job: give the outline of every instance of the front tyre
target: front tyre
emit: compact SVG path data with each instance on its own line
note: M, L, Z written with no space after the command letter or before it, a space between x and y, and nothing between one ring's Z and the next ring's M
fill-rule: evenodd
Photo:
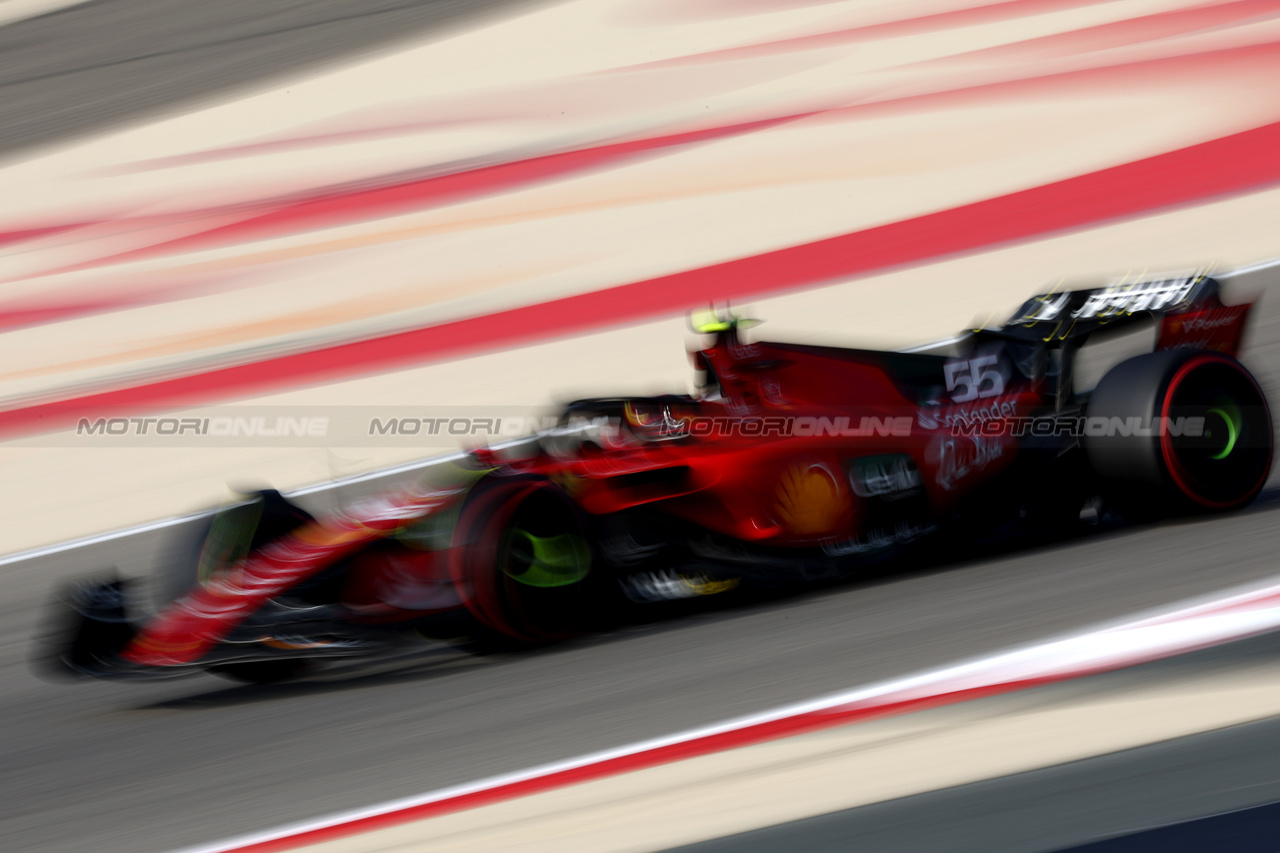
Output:
M1084 444L1091 465L1123 510L1135 515L1236 510L1253 502L1269 475L1273 450L1272 424L1266 399L1252 375L1236 360L1221 353L1193 350L1169 350L1142 355L1119 364L1102 378L1089 401Z

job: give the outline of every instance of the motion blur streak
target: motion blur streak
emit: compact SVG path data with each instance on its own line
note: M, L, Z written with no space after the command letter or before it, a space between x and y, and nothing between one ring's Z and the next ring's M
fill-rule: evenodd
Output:
M446 173L408 179L398 175L367 179L354 186L324 188L297 196L261 199L229 206L193 210L174 215L185 220L233 221L146 246L32 274L27 278L52 275L186 251L194 251L422 211L620 165L642 156L754 133L804 119L857 120L887 111L939 109L949 104L1038 93L1066 85L1078 87L1112 86L1127 78L1156 75L1166 87L1172 78L1198 79L1211 72L1256 76L1266 64L1274 74L1280 64L1280 41L1250 45L1119 62L976 82L953 88L925 87L925 91L884 98L866 92L844 94L858 103L757 118L747 121L575 149L455 171L447 163L432 168ZM1098 33L1074 32L996 47L978 53L1002 55L1006 51L1031 51L1039 58L1049 49L1074 55L1132 42L1129 27L1120 28L1119 41L1100 42ZM84 226L56 224L0 234L0 243L25 241ZM136 239L135 231L161 230L171 223L164 217L123 218L117 223ZM1256 18L1260 10L1251 7L1265 5L1271 14L1280 14L1279 0L1240 0L1239 19ZM1213 23L1225 25L1236 21L1220 15L1207 22L1199 15L1176 32ZM923 63L951 65L958 59L951 56ZM288 150L288 139L266 146L272 150ZM408 125L403 131L421 132L431 125ZM319 145L332 136L309 141ZM293 145L305 145L309 140L299 139ZM210 159L215 152L206 152L201 159ZM1096 28L1110 32L1116 25ZM393 127L383 133L398 136ZM373 128L358 133L373 134Z
M1274 0L1238 0L1230 3L1159 12L1151 15L1026 40L960 55L972 59L980 57L989 59L996 58L1041 59L1049 55L1055 56L1081 54L1091 51L1107 50L1209 31L1216 28L1259 23L1280 15L1280 4Z
M1173 152L1041 187L905 221L748 258L461 321L70 399L0 412L0 430L10 434L61 427L88 411L104 414L150 411L431 361L598 328L603 317L614 323L641 320L718 301L765 295L1008 242L1248 190L1280 180L1280 123Z
M271 212L145 249L101 259L86 266L125 261L167 251L195 250L245 239L263 239L308 229L318 229L360 220L382 217L444 205L487 194L509 191L531 184L602 167L662 149L693 144L778 125L804 116L783 117L567 152L370 189L324 193L312 198L286 203Z
M738 59L841 46L875 39L892 38L949 28L965 27L1075 8L1089 4L1072 0L1012 0L935 14L743 46L651 63L648 67ZM1234 3L1168 11L1028 41L981 52L987 55L1009 55L1021 48L1038 50L1065 47L1088 49L1129 44L1231 24L1276 9L1275 0L1240 0Z
M338 384L290 391L292 385L361 377L357 395L382 395L401 372L430 363L409 387L439 402L545 402L543 394L595 393L609 368L592 356L567 358L598 369L555 372L552 387L507 379L543 352L498 353L504 348L547 343L559 353L596 346L592 335L650 317L680 335L676 312L709 299L785 293L768 308L772 328L791 335L792 306L827 303L803 323L805 335L887 335L890 349L950 335L975 312L1000 312L1040 277L1119 272L1133 265L1181 267L1220 259L1227 268L1276 254L1273 236L1262 227L1276 205L1269 166L1248 141L1279 121L1280 23L1263 0L981 3L974 0L901 0L890 5L847 2L572 0L510 7L511 17L304 78L266 84L260 92L4 164L0 176L0 436L19 436L74 420L82 403L151 410L255 393L339 394ZM686 366L675 357L658 373L620 379L680 388ZM481 355L494 382L456 387L446 380ZM105 3L59 13L76 34L100 20ZM946 287L940 299L892 294L899 282ZM327 456L289 485L335 473ZM1042 262L1015 270L1004 264L1040 252Z
M678 391L688 376L682 317L618 329L710 300L785 293L763 307L767 336L927 341L1062 277L1223 260L1227 268L1277 255L1280 25L1266 2L895 0L562 0L462 33L409 33L402 52L272 83L216 106L195 86L186 113L4 163L0 171L0 313L0 434L14 437L92 417L278 390L276 404L541 404L551 395L653 382ZM86 703L27 677L21 659L51 582L115 564L130 575L171 559L159 531L5 566L1 629L7 846L33 851L166 849L518 771L945 665L1275 572L1274 491L1256 511L1206 522L1141 528L906 576L508 661L417 657L273 692L98 684ZM14 550L194 510L225 495L227 481L289 488L420 456L421 449L141 448L45 447L6 440L0 450L7 482L23 485L0 523L0 549ZM206 80L227 68L255 68L251 46L274 40L279 18L236 0L244 28L174 45L168 24L202 21L222 4L103 0L58 15L131 32L139 54L179 47L172 79ZM88 38L35 69L51 82L5 102L54 123L65 68L125 68L100 100L146 101L156 65L104 53ZM468 0L320 0L275 7L359 15L369 6L429 7ZM381 487L373 477L356 488L313 494L315 511ZM1280 300L1262 299L1257 338L1275 340ZM1268 392L1280 374L1275 345L1255 349ZM1224 612L1202 622L1204 630L1260 615ZM197 520L162 531L195 535Z

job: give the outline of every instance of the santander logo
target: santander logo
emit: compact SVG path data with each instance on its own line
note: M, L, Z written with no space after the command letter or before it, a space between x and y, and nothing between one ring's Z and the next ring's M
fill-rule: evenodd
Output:
M1208 315L1210 316L1189 318L1182 321L1183 330L1191 332L1207 331L1222 328L1234 324L1238 319L1235 315L1219 316Z

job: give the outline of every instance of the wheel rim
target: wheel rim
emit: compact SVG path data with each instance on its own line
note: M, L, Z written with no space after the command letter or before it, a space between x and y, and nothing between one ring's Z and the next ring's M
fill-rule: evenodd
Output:
M1255 382L1233 362L1219 356L1207 355L1187 361L1173 376L1166 392L1162 415L1165 420L1159 439L1169 475L1181 492L1196 503L1207 508L1228 509L1248 504L1262 487L1270 467L1272 448L1271 424L1264 397ZM1178 429L1178 425L1192 423L1194 418L1201 418L1202 430Z
M490 485L463 514L463 538L454 546L450 568L466 608L486 626L518 640L539 643L563 639L578 633L583 620L586 588L592 567L591 549L577 509L558 489L546 481L523 479Z
M1206 415L1205 438L1215 439L1222 444L1222 451L1210 454L1210 460L1219 461L1226 459L1234 449L1240 434L1242 425L1239 409L1232 401L1224 401L1218 405L1207 410Z
M550 588L568 586L582 581L590 571L590 551L584 539L572 533L544 536L539 536L521 528L512 528L509 532L506 557L501 568L506 576L523 585L539 588Z

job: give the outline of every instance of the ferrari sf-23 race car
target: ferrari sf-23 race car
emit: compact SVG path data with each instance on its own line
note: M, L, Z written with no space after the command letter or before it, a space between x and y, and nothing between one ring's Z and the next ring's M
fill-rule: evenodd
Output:
M852 576L932 542L945 545L1013 525L1058 529L1091 516L1143 518L1241 509L1259 495L1271 467L1273 436L1267 401L1257 382L1236 358L1251 305L1223 305L1215 278L1196 275L1037 295L1000 327L972 331L950 343L948 353L877 351L745 340L746 321L711 314L697 326L706 348L691 354L701 381L699 394L582 400L567 405L559 426L516 447L476 449L450 483L419 483L317 519L272 491L252 495L214 515L186 560L151 582L161 606L144 616L132 581L98 578L61 589L47 657L63 671L99 677L139 677L210 671L249 682L292 677L322 658L375 654L413 634L457 641L478 650L550 643L605 625L619 609L750 588L769 590ZM1077 391L1072 372L1084 342L1146 321L1155 348L1110 368L1091 390Z

